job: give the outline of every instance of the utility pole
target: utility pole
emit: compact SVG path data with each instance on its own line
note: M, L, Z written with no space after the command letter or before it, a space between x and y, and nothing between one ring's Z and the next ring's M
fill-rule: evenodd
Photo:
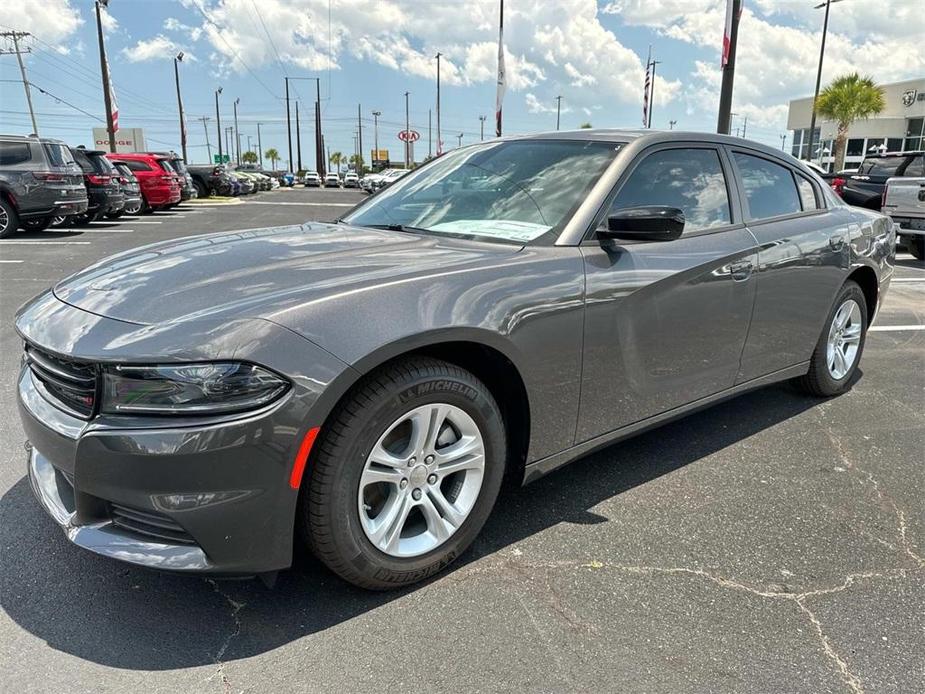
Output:
M247 151L252 151L251 141L252 137L251 135L246 135L247 139L248 146L247 147Z
M741 135L744 139L746 136L747 126L748 116L746 113L744 116L742 130L742 135Z
M223 165L224 161L222 146L222 129L220 117L219 100L219 96L224 89L220 86L215 92L215 102L217 126L217 132L219 163Z
M374 142L375 158L379 158L378 135L378 118L381 114L381 111L373 111L372 114L374 117Z
M316 82L316 95L315 114L316 136L316 165L320 174L323 178L326 172L326 163L324 160L325 149L322 131L320 100L320 78L313 78Z
M287 162L289 172L292 173L291 160L292 162L292 143L291 128L290 109L289 86L289 77L285 77L285 92L286 110L287 130L288 148L289 158Z
M225 140L226 148L229 153L229 161L230 159L230 152L232 151L231 146L230 140L233 133L233 126L227 126L225 129Z
M410 160L409 162L410 154L410 120L409 97L410 92L406 91L404 94L406 103L406 123L404 144L405 146L405 170L410 169Z
M11 51L5 50L0 51L0 54L7 54L14 53L17 57L27 101L33 128L33 133L38 136L38 128L31 97L30 85L28 81L22 57L22 53L31 53L31 47L21 51L18 42L19 38L24 38L32 35L28 32L19 32L14 30L8 31L0 32L0 37L12 39L14 48Z
M561 103L562 97L557 95L556 99L557 103L557 107L556 112L557 113L556 128L557 132L560 128L560 119Z
M105 50L101 16L101 7L108 7L109 0L96 0L95 5L97 24L101 71L103 86L104 101L106 113L107 130L111 153L116 153L116 144L115 135L116 129L113 117L113 110L111 85L108 62Z
M722 134L730 134L730 121L735 65L739 21L741 13L741 0L728 0L731 4L726 10L732 14L727 17L727 28L728 36L724 36L724 44L728 37L728 49L724 45L724 61L722 61L722 81L717 124L717 133Z
M296 99L295 108L296 136L297 166L297 171L303 171L301 156L300 125L299 102Z
M183 159L185 163L189 162L187 155L187 135L180 87L178 66L185 54L181 51L175 56L174 61L176 87L180 125L181 146Z
M437 143L436 152L439 157L442 153L441 124L441 103L440 80L440 60L442 55L439 51L435 56L437 61L437 82L436 105L436 131Z
M207 121L211 118L204 116L198 119L203 123L207 149L208 163L213 163L212 160L211 146L209 140Z
M263 168L263 157L262 148L261 133L260 128L261 124L259 121L257 124L258 156L258 161L260 168Z
M842 1L840 0L825 0L813 9L825 8L824 19L817 73L814 96L812 106L809 134L809 140L807 153L807 157L811 162L813 155L813 145L816 117L816 103L819 95L827 31L831 3Z
M651 69L652 67L651 76L649 102L649 108L647 128L651 128L652 116L654 109L654 90L656 78L656 65L662 62L653 59L651 62Z
M480 126L480 141L484 141L484 128L485 122L487 118L484 114L479 116Z
M428 159L432 158L432 113L431 109L428 109Z
M240 166L241 162L240 155L240 139L238 126L237 107L241 99L237 97L233 103L234 111L234 130L235 152L235 160L237 165Z
M361 177L363 168L362 163L363 152L362 133L361 106L362 105L358 104L358 151L360 159L357 163L358 168L357 173Z
M677 120L670 120L669 123L669 130L673 130L674 125L678 124L677 123Z
M464 134L463 133L459 133L457 136L458 143L458 147L461 147L461 141L463 137Z
M782 134L780 135L781 141L781 151L785 151L786 140L787 136L786 134Z

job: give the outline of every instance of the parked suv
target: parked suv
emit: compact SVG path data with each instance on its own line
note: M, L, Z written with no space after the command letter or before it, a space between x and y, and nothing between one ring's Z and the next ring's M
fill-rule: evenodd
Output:
M0 135L0 238L12 235L20 225L29 230L40 230L46 228L55 216L85 213L89 202L82 174L66 144L57 140L11 135Z
M856 173L846 177L841 192L842 197L848 204L880 211L887 178L895 177L918 177L925 176L925 150L871 155L866 156Z
M107 217L114 219L120 217L123 213L131 215L137 214L141 210L143 203L139 181L125 163L121 162L113 162L125 200L123 209L116 212L107 213Z
M163 153L153 153L157 156L162 156L176 173L178 182L181 190L181 201L186 201L190 199L198 197L198 193L194 185L192 177L188 172L184 161L174 152L165 152Z
M199 198L205 198L211 195L228 196L233 195L234 187L231 176L227 172L224 165L187 166L187 170L191 177Z
M121 189L117 174L105 151L89 150L79 147L70 149L74 159L83 172L84 183L86 187L89 203L86 212L76 215L71 218L75 224L84 224L95 220L109 213L113 213L122 209L124 205L124 195Z
M143 210L160 209L179 202L181 198L180 186L177 180L177 173L170 165L165 156L151 153L119 153L107 155L114 161L119 161L125 163L138 179L140 184L143 201Z
M900 238L911 254L918 260L925 260L925 176L913 177L904 176L889 179L886 184L882 212L889 215L899 227L898 232Z

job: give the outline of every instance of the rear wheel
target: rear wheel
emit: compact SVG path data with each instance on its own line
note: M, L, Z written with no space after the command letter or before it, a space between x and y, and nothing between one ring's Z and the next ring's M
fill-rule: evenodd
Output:
M132 216L137 215L141 211L143 204L141 201L135 202L127 203L124 209L125 214Z
M371 589L390 589L420 581L444 568L471 544L491 512L503 479L505 463L505 431L499 408L487 387L472 374L452 364L428 357L403 360L371 374L336 410L325 425L310 462L311 475L301 490L298 516L301 530L314 552L331 570L355 585Z
M65 215L60 215L52 217L50 225L52 227L60 227L66 225L69 219L69 217Z
M5 238L10 236L15 233L19 226L19 220L17 212L7 200L0 198L0 238Z
M21 222L23 228L28 231L43 231L51 225L53 218L51 217L45 217L41 218L37 218L25 220Z
M908 238L907 236L906 245L909 251L917 260L921 260L925 259L925 237L918 237Z
M849 280L842 288L835 302L813 354L808 373L798 380L801 388L811 394L824 397L838 395L848 390L859 364L866 338L868 309L863 291L855 282Z
M125 210L124 208L117 211L112 212L108 212L105 216L109 219L117 219L123 216Z
M209 197L209 189L198 180L194 180L193 184L197 194L197 198L205 198Z

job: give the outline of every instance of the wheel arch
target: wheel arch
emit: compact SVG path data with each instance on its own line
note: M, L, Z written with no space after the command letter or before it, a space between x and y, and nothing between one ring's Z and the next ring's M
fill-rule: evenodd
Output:
M500 407L505 426L507 442L506 473L513 482L521 483L530 445L530 399L527 384L517 364L519 360L516 349L501 336L483 329L455 328L424 333L383 345L354 363L327 386L325 396L317 404L315 421L324 429L324 424L335 410L364 380L367 376L391 362L416 356L425 356L444 360L469 371L485 384Z
M877 305L879 298L879 284L876 272L870 267L866 265L861 265L852 270L846 279L853 281L858 284L864 294L867 307L867 313L868 321L872 320L877 310Z

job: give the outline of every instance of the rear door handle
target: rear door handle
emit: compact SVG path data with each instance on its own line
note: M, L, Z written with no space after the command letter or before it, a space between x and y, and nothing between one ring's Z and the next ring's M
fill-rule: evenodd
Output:
M830 237L829 242L829 246L834 250L839 250L843 247L844 243L844 238L839 235Z
M748 279L751 275L754 267L752 261L744 261L742 262L734 263L729 266L730 274L735 281L743 281Z

